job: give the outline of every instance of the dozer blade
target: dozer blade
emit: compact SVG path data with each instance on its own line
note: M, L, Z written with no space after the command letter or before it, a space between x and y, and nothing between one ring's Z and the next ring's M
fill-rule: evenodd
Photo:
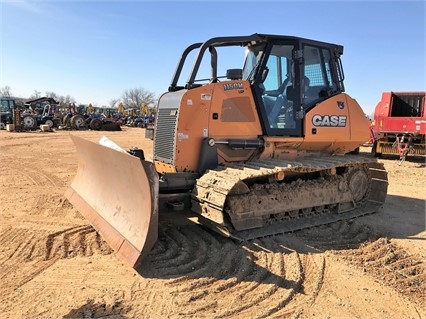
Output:
M117 253L124 261L134 268L138 266L143 258L152 248L157 240L158 232L158 189L159 185L158 176L152 163L140 159L125 152L114 149L70 135L76 147L78 160L78 168L76 176L64 195L82 215L87 219L103 238Z

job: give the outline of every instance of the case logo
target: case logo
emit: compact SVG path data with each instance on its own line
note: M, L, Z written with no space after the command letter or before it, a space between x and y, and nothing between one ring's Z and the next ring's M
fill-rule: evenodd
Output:
M317 114L312 117L312 123L314 126L321 127L344 127L346 126L347 118L346 116L330 115L319 115Z

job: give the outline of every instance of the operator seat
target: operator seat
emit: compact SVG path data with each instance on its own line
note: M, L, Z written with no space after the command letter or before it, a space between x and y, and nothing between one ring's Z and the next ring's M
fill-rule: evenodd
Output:
M280 93L277 97L271 110L268 116L269 123L275 127L276 127L278 117L283 107L286 111L287 114L287 109L289 102L287 98L287 95L286 90L290 82L290 78L288 77L287 77L279 88L278 90Z

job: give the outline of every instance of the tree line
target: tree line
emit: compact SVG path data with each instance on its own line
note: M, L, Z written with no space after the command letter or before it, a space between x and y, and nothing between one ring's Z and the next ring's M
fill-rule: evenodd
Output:
M133 89L125 90L122 94L120 98L115 98L110 100L108 107L113 108L118 108L119 103L123 103L124 109L134 108L139 109L144 103L150 108L154 108L157 101L154 93L149 91L142 88L135 88ZM5 86L0 89L0 97L14 97L18 102L23 104L27 101L36 99L41 97L45 97L52 98L60 104L65 105L90 104L88 103L77 103L76 99L69 95L60 95L52 91L46 91L43 96L40 91L35 90L31 96L27 98L13 96L10 86ZM92 102L92 106L98 106L95 105ZM104 107L103 105L98 107Z

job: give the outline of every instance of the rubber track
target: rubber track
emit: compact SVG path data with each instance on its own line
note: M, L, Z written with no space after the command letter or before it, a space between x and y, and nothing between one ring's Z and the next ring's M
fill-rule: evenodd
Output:
M386 198L388 182L387 175L383 165L373 158L359 155L338 156L307 158L302 158L296 161L271 159L263 160L256 160L227 167L221 167L207 172L197 181L192 195L193 207L195 203L204 209L198 211L206 225L222 234L242 240L251 239L279 233L284 233L352 218L376 212L383 204ZM206 212L223 212L227 195L238 182L249 179L273 175L281 171L287 172L292 171L300 173L307 173L330 169L337 167L345 167L364 164L368 166L371 178L371 188L368 198L363 205L344 213L321 214L307 218L297 219L274 223L261 228L246 230L237 232L226 227L205 219Z

